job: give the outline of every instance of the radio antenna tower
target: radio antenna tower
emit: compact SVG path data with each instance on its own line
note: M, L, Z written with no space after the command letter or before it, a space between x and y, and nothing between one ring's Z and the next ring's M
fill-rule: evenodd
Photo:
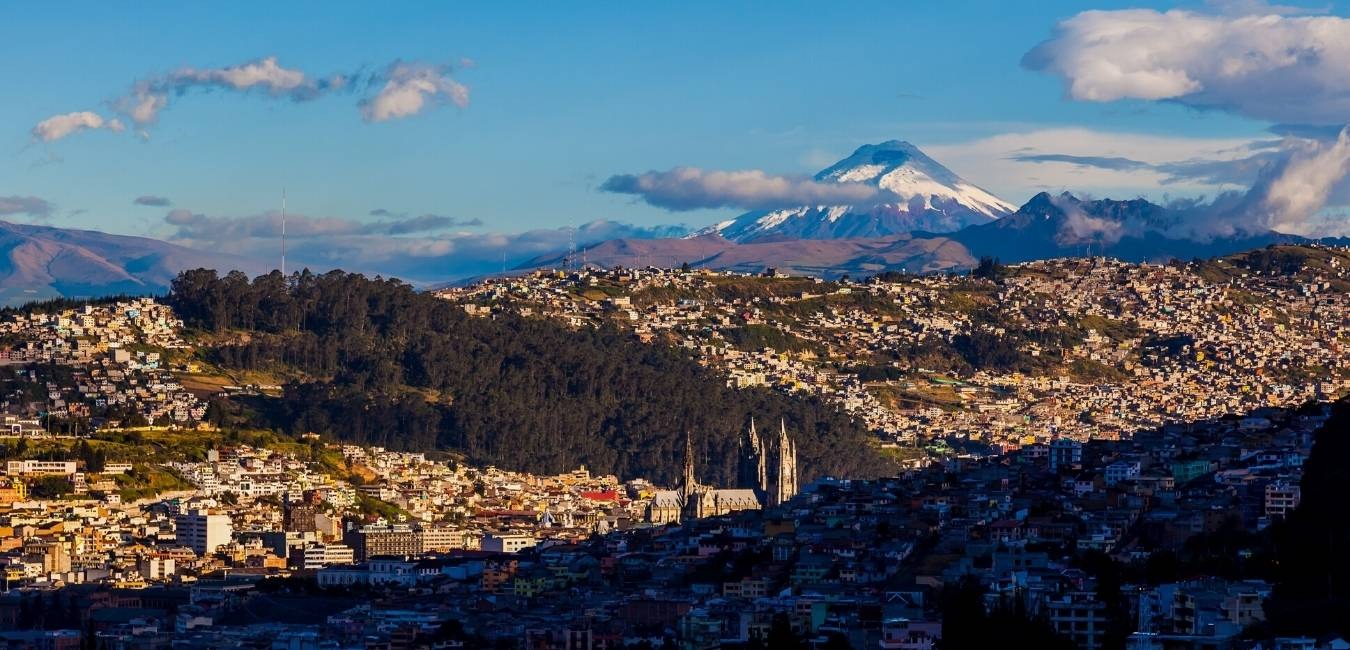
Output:
M284 279L286 275L286 191L283 187L281 210L281 262L280 269Z
M576 244L576 228L573 226L569 228L569 248L567 257L564 265L567 270L572 270L576 268L576 264L575 260L577 251Z

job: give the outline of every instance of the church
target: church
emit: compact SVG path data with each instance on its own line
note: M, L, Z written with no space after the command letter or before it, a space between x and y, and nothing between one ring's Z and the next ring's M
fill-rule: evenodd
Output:
M780 434L773 450L776 462L770 482L769 448L759 434L752 418L747 433L740 439L736 488L718 488L698 483L695 477L694 458L691 439L687 436L682 481L679 489L657 492L648 508L648 519L651 523L662 524L722 515L741 510L756 510L766 506L775 506L788 502L798 492L798 475L795 443L787 434L785 422L780 422Z

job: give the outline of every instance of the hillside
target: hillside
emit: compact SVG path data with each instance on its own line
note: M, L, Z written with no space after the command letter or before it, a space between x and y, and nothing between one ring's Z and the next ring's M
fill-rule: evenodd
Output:
M759 272L771 267L787 274L835 278L845 275L856 277L892 270L925 273L972 267L976 261L963 246L943 237L918 237L905 234L873 239L799 239L738 243L713 234L684 239L624 239L607 241L586 251L584 259L555 255L543 256L522 264L521 269L562 267L569 263L584 263L603 268L644 266L648 265L671 268L687 263L694 267L747 272Z
M948 456L974 438L1012 445L1050 431L1087 437L1112 436L1182 419L1197 420L1268 405L1334 397L1350 390L1350 367L1345 360L1350 249L1304 245L1265 248L1202 262L1143 264L1101 258L1048 260L1006 265L983 259L971 273L918 275L890 272L844 281L663 268L546 272L443 291L444 297L500 319L511 314L549 315L560 322L624 328L643 338L679 344L738 385L766 386L790 396L815 396L837 405L910 452L919 444L949 435L951 439L929 445L931 454Z
M164 292L177 272L188 268L212 266L224 269L239 268L256 271L257 265L241 258L194 250L148 238L114 235L94 231L67 229L46 226L0 222L0 305L15 305L44 299L95 297L117 294L156 294Z
M287 385L281 397L256 399L252 415L236 403L219 405L258 426L277 427L294 434L312 431L355 442L401 449L461 451L471 462L539 473L559 473L584 464L597 471L672 483L679 473L686 431L706 457L704 481L731 481L741 434L752 416L764 421L784 419L795 436L804 480L823 475L872 476L890 471L862 427L819 399L793 399L764 389L732 390L723 380L672 346L642 344L613 327L571 329L550 320L512 316L490 319L470 317L462 307L392 280L372 280L339 272L295 275L288 291L277 272L250 282L240 273L221 278L209 270L186 272L174 281L169 301L189 326L214 333L204 354L210 362L232 369L294 370L317 379Z

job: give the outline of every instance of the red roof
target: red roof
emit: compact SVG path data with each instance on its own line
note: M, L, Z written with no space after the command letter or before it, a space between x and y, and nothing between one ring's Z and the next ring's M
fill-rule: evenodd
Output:
M618 500L618 493L614 490L605 490L603 491L587 491L581 492L581 497L594 501L614 502Z

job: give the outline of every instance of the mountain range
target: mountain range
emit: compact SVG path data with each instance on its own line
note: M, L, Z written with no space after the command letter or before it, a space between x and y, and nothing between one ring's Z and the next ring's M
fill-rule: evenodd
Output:
M1304 243L1300 237L1268 232L1198 241L1181 235L1186 214L1142 200L1082 200L1071 195L1040 193L1018 208L961 178L907 142L892 141L862 147L815 176L816 183L846 183L870 189L873 201L852 205L816 205L750 212L682 238L614 239L589 245L581 255L558 252L519 262L516 271L581 263L605 266L681 265L751 272L772 268L788 273L828 277L869 275L890 270L925 273L969 269L986 255L1007 263L1089 254L1110 256L1131 261L1161 261L1223 255L1277 243ZM154 239L40 225L0 222L0 304L15 305L39 299L163 293L179 270L202 267L262 274L272 265L255 259L196 250ZM347 269L389 275L397 268ZM425 262L426 275L436 272L436 262Z
M177 272L188 268L205 267L261 272L263 265L246 258L200 251L149 238L108 234L100 232L0 221L0 304L12 306L38 300L62 297L94 297L121 294L153 294L165 292Z
M1042 259L1088 255L1101 255L1134 262L1215 257L1266 246L1275 243L1303 243L1308 239L1271 231L1205 239L1196 239L1177 235L1181 214L1143 199L1121 201L1108 199L1082 200L1066 192L1057 196L1042 192L1033 197L1014 213L996 221L965 228L957 232L942 235L960 244L976 257L991 256L1007 264Z
M994 257L1006 263L1085 255L1105 255L1129 261L1162 261L1224 255L1277 243L1300 243L1308 240L1271 231L1199 240L1182 235L1184 213L1143 200L1082 200L1070 194L1040 193L1018 208L961 178L908 142L890 141L864 147L814 176L818 183L868 183L884 201L869 205L809 206L750 212L702 230L685 239L611 240L588 249L585 261L601 266L689 263L694 266L739 271L757 271L772 267L785 272L830 277L870 274L888 270L936 272L971 268L980 257ZM521 268L553 267L568 261L565 255L544 255L524 263Z

